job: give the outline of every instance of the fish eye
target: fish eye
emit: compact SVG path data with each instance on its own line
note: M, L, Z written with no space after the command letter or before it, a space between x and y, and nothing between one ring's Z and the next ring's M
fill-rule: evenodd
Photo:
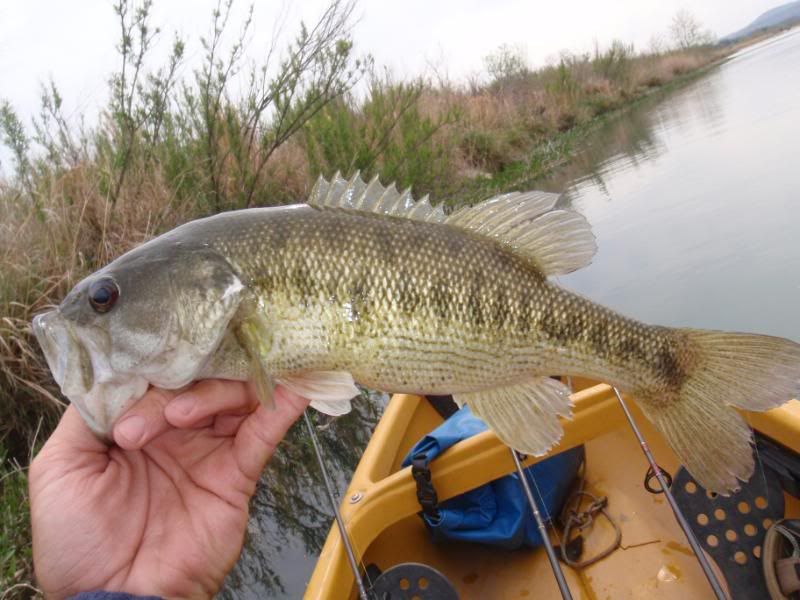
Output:
M88 292L89 303L96 312L101 313L106 313L113 307L119 296L119 289L115 281L110 278L104 278L96 281L91 284Z

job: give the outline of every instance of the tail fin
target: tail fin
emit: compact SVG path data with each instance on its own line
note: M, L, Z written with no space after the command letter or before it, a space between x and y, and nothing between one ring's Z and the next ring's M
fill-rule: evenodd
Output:
M692 369L671 402L643 402L643 411L664 435L680 460L703 487L713 492L726 493L740 488L738 480L747 481L753 473L752 433L745 421L732 407L753 411L763 411L779 406L791 399L800 397L800 344L781 338L760 335L684 329L683 333L694 357Z

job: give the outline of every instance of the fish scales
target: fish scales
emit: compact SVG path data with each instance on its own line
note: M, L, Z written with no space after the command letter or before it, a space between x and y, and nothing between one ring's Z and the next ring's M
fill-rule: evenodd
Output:
M287 331L291 340L269 351L268 360L277 371L348 370L364 385L401 392L451 393L525 379L532 372L590 375L604 380L622 380L632 390L673 374L660 369L665 363L680 371L681 365L669 329L642 325L550 284L534 265L514 255L497 242L436 224L418 223L394 217L309 208L286 211L277 218L271 211L255 210L232 215L219 223L208 223L211 232L193 231L226 257L268 309L277 329ZM606 364L597 364L597 356L605 357Z
M523 349L529 346L516 325L530 304L525 292L526 283L544 279L530 266L500 250L496 243L454 231L437 236L442 227L394 218L309 208L301 211L288 211L277 220L267 213L261 224L257 214L243 215L249 223L240 240L238 222L231 222L229 228L216 230L209 242L224 255L264 301L278 330L287 331L294 342L272 350L269 357L276 369L343 369L352 371L357 381L400 391L440 390L443 384L468 389L489 377L507 377L516 375L497 354L498 347ZM518 372L530 366L527 361L514 367ZM302 334L303 328L313 328L313 333Z
M448 215L430 203L356 177L318 181L306 205L229 212L187 223L125 254L75 286L56 310L35 317L33 325L55 379L97 435L107 437L116 419L151 385L175 389L199 379L214 377L254 381L260 399L269 406L274 385L283 385L311 399L311 406L332 415L344 414L358 391L354 383L389 392L452 394L458 404L466 403L505 442L520 451L537 455L548 451L561 437L559 418L570 416L569 390L550 375L578 375L608 382L631 394L699 483L711 491L729 492L754 472L750 429L734 409L768 410L800 393L800 345L781 338L749 334L670 328L637 322L557 286L548 278L588 265L596 248L588 221L576 212L557 208L555 195L535 191L505 194Z

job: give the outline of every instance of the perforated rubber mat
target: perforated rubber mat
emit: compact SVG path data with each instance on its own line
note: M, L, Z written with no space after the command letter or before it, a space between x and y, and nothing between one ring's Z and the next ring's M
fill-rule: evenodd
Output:
M458 595L455 589L443 574L430 566L417 563L403 563L390 568L377 577L370 592L378 600L458 600Z
M698 484L684 468L679 469L674 479L671 489L681 510L690 524L704 550L713 558L726 580L733 600L747 600L769 598L763 575L761 556L763 540L767 530L771 524L784 516L784 500L783 491L777 476L769 467L757 470L749 482L737 493L727 497L708 492Z

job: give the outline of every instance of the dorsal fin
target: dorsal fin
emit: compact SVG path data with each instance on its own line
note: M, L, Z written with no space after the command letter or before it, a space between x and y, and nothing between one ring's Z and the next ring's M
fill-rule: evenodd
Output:
M312 190L308 203L313 206L347 209L388 215L429 222L442 223L494 239L508 246L515 253L533 262L544 275L565 274L589 264L597 248L589 223L582 215L573 211L554 208L559 195L540 191L514 192L493 197L473 206L460 209L446 217L441 204L434 207L427 196L415 202L409 189L399 193L394 184L384 188L376 175L367 185L356 172L348 182L337 172L329 183L321 176Z
M495 197L473 206L460 209L446 218L446 224L466 229L508 244L514 252L534 262L544 275L565 274L588 265L596 252L597 247L590 225L584 216L574 211L554 208L559 196L555 194L538 191L515 192Z
M308 205L331 208L341 208L401 217L421 221L443 223L446 217L441 205L435 207L431 205L427 195L418 201L415 201L409 188L399 193L394 183L387 187L382 186L377 175L367 184L360 177L357 171L349 181L344 180L337 171L330 183L321 176L316 182L308 200Z

